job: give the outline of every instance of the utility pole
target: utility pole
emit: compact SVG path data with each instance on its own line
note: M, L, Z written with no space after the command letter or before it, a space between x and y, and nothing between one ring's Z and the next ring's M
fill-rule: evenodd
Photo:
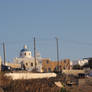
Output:
M1 71L2 67L1 69L2 65L2 61L0 56L0 73Z
M58 73L60 71L59 66L59 49L58 42L58 38L56 36L56 42L57 54L57 67Z
M35 65L35 71L36 69L36 40L34 36L34 53Z
M5 43L3 41L3 49L4 61L4 66L6 62L6 54Z

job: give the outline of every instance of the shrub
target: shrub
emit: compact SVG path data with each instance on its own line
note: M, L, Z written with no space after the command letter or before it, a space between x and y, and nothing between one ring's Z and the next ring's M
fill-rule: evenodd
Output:
M65 89L66 88L61 88L60 92L71 92Z

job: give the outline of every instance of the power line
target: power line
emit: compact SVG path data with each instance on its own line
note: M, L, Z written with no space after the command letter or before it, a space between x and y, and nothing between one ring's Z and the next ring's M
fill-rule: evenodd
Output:
M80 45L84 45L87 46L85 45L90 46L92 45L92 42L85 42L73 40L62 40L63 43L65 43L69 44L67 43L72 44Z
M85 42L73 40L66 40L62 39L63 42L65 43L69 43L81 45L88 45L88 46L92 45L92 42ZM34 38L30 39L32 40L22 40L24 41L18 40L19 41L15 40L17 41L7 41L4 43L9 44L15 44L13 45L18 44L29 43L33 43L32 39ZM43 42L41 43L46 43L52 41L54 42L54 39L50 38L39 38L36 40L40 42L39 43ZM2 43L4 42L0 42L0 45L4 44ZM60 41L62 40L60 39L59 39Z

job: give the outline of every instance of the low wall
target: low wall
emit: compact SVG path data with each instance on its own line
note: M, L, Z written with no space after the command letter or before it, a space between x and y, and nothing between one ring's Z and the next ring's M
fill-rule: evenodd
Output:
M62 70L63 73L67 74L71 74L76 75L80 73L85 73L85 71L83 70Z
M56 74L54 73L6 73L5 75L12 78L13 80L22 79L34 79L45 78L56 77Z

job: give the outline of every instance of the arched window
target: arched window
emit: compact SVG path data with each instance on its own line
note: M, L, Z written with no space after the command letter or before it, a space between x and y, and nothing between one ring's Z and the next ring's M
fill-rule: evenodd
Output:
M26 56L26 53L23 54Z
M31 66L33 66L33 63L31 63Z
M26 63L26 66L28 66L28 63Z

